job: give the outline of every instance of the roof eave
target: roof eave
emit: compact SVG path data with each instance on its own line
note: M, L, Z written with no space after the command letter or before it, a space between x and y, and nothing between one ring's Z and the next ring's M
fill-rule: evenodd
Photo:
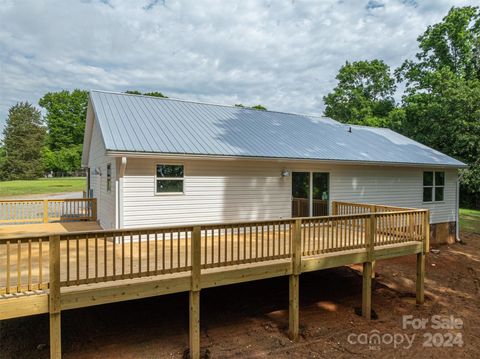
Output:
M384 161L373 161L351 160L301 158L272 157L262 156L246 156L224 155L196 154L169 153L151 152L119 151L117 150L107 150L107 156L118 157L156 158L162 158L201 159L224 160L253 160L266 161L289 162L296 162L300 161L307 162L313 162L335 164L364 165L392 166L405 167L423 167L460 169L469 167L463 163L456 164L436 163L438 164L426 163L390 162Z

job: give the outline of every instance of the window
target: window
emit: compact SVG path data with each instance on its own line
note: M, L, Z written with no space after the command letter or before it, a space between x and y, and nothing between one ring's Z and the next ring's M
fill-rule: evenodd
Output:
M110 192L111 190L111 164L107 164L107 172L106 176L107 176L106 182L107 188L107 192Z
M430 202L435 201L437 202L445 200L444 199L445 172L427 171L423 173L423 202Z
M156 194L167 193L184 193L184 165L177 165L157 164L156 169Z

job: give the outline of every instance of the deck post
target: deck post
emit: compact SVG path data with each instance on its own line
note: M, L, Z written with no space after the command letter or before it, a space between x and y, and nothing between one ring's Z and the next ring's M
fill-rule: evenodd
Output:
M429 253L430 224L430 211L426 210L424 214L424 244L421 252L417 253L416 268L416 304L424 304L424 291L425 269L425 257L427 253Z
M375 278L376 268L376 261L374 260L372 260L372 265L371 278L373 279ZM370 205L370 212L372 213L376 213L377 211L377 206L375 205Z
M296 219L293 229L292 258L292 273L289 278L289 336L291 340L297 340L299 332L299 278L301 271L301 231L302 223L301 219Z
M430 250L430 210L427 210L425 214L425 233L424 252L426 254L428 254Z
M92 209L92 221L97 221L97 198L93 198L91 199Z
M197 226L192 229L191 254L191 263L192 267L191 274L191 289L189 295L189 336L190 358L195 359L200 359L200 293L201 285L200 281L201 277L201 227Z
M43 201L43 223L48 223L48 201L49 200L45 199Z
M423 304L424 302L424 287L425 265L425 255L422 251L421 253L417 253L416 272L416 303L419 304Z
M293 341L298 339L299 331L299 275L290 275L289 280L289 338Z
M332 201L332 215L338 215L338 202L336 201Z
M371 319L371 306L372 272L372 262L364 262L363 265L363 274L362 297L362 316L367 319Z
M49 237L49 308L50 330L50 359L57 359L61 358L61 319L60 296L60 235L54 235Z
M363 279L362 292L362 316L367 319L371 319L371 313L372 301L371 297L372 285L372 279L375 275L373 270L375 261L375 254L374 250L376 231L376 216L373 208L369 218L367 221L366 236L365 246L366 244L367 258L367 262L363 262L363 271L362 275Z

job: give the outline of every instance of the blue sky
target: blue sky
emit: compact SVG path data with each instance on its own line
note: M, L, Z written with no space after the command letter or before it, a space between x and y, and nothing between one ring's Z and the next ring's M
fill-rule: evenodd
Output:
M303 113L322 113L324 107L322 99L335 85L335 74L345 61L381 58L393 68L417 52L417 38L428 25L440 21L452 6L468 5L465 1L422 0L316 1L283 0L255 1L189 1L151 0L127 1L105 0L20 0L0 0L0 128L4 123L8 109L18 101L28 101L36 105L45 92L79 88L83 89L161 91L171 97L229 104L242 103L249 105L261 103L270 109Z

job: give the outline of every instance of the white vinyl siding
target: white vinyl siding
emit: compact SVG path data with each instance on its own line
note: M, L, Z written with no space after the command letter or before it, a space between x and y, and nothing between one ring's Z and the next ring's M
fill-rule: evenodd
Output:
M286 218L291 217L291 171L303 171L330 172L330 200L363 202L421 208L428 208L432 210L431 223L455 221L455 192L456 170L445 170L445 200L441 203L422 203L423 171L429 169L421 168L338 165L321 165L310 162L284 163L279 161L227 160L189 160L181 161L184 165L184 193L165 196L155 196L155 179L156 163L170 163L157 159L128 158L124 182L124 227L176 225L233 221L241 221ZM285 168L290 171L290 177L281 177L281 171Z
M437 223L455 221L456 205L456 188L457 170L445 170L444 201L423 203L423 168L389 167L360 166L356 167L339 167L332 172L331 189L331 196L332 200L361 202L418 208L431 209L431 223Z
M174 194L166 196L155 196L154 175L156 160L129 159L127 164L124 182L124 223L126 227L149 225L165 225L215 222L264 219L288 217L290 212L290 178L281 178L278 166L257 162L248 162L188 161L183 162L185 174L184 181L184 194Z
M106 156L106 151L97 120L94 118L94 126L92 134L89 157L88 166L91 172L91 189L93 189L93 197L97 198L97 215L101 226L105 229L110 229L115 228L115 215L116 177L116 162L114 158L110 158ZM107 191L107 165L111 163L111 190ZM101 176L95 173L97 168L101 170Z

